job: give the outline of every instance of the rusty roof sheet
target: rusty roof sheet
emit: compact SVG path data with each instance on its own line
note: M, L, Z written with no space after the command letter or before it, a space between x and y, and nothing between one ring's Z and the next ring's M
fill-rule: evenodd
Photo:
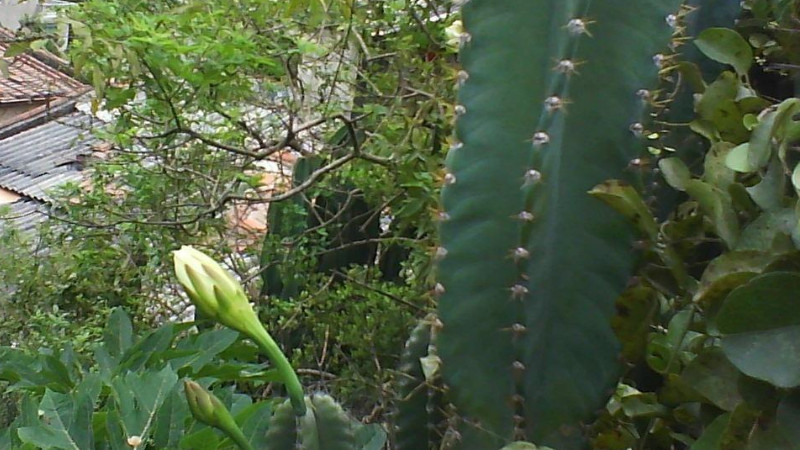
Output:
M98 125L97 120L86 114L77 111L73 112L0 140L0 187L28 198L44 201L48 200L48 191L64 183L81 180L81 157L92 154L92 145L100 141L91 133L91 128Z
M11 58L3 58L8 64L9 77L0 76L0 104L27 102L66 97L74 97L88 91L89 87L66 74L50 66L35 56L36 52L20 54ZM10 41L13 37L7 31L0 29L0 56L5 53Z

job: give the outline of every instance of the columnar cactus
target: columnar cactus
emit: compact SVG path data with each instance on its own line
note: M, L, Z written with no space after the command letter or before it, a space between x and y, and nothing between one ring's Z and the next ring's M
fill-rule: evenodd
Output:
M266 437L268 444L267 450L286 450L298 448L306 450L358 450L354 433L359 423L350 419L338 403L329 396L324 394L317 394L305 397L306 413L299 417L295 415L291 403L287 401L277 407L274 414Z
M442 387L439 382L440 376L433 367L434 373L426 373L423 362L428 361L435 365L436 359L435 343L438 320L435 316L431 315L421 321L413 330L402 353L397 378L397 387L398 397L396 401L394 444L395 450L421 450L438 449L442 433L440 429L445 419Z
M624 175L626 167L638 166L659 72L670 64L668 44L677 24L679 0L469 0L462 8L464 28L457 127L457 142L448 155L442 198L439 280L439 316L444 324L437 343L445 377L462 420L460 448L490 449L523 439L558 448L579 448L583 440L580 425L604 404L619 374L618 345L609 324L615 299L624 287L633 268L632 231L624 219L586 193L598 183Z

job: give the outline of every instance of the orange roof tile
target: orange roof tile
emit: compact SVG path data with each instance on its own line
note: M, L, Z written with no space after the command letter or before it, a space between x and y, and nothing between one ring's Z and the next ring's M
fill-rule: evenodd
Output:
M6 79L0 74L0 104L24 102L76 96L88 91L89 87L66 74L50 66L32 54L26 53L10 58L2 58L8 63L9 75ZM0 29L0 56L5 53L13 36L7 31Z

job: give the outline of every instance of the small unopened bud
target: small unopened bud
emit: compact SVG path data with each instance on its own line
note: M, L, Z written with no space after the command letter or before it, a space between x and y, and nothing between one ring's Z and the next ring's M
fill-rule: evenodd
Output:
M132 436L128 437L126 441L129 446L134 448L139 446L143 443L143 439L139 436L133 435L135 436Z
M192 416L199 422L218 429L237 442L241 442L245 439L241 430L228 410L220 400L197 383L190 380L184 380L184 386L185 396Z
M218 399L195 382L190 380L184 380L185 395L191 412L195 419L207 425L215 427L219 425L219 417L215 407L216 403L221 404Z

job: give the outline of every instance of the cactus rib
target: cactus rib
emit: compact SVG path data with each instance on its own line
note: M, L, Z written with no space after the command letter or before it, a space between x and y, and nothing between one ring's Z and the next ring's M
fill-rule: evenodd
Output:
M438 344L444 374L463 420L461 448L496 448L521 438L560 448L573 448L582 441L579 425L603 405L618 375L617 358L619 347L609 324L616 296L622 291L632 268L632 231L622 218L586 194L593 186L610 178L617 178L642 149L651 88L670 59L664 56L672 31L665 18L678 9L678 0L603 1L565 0L470 0L461 10L467 35L462 53L463 70L468 74L459 94L457 136L460 142L446 158L451 182L443 186L441 238L447 256L439 263L439 316L444 324Z

